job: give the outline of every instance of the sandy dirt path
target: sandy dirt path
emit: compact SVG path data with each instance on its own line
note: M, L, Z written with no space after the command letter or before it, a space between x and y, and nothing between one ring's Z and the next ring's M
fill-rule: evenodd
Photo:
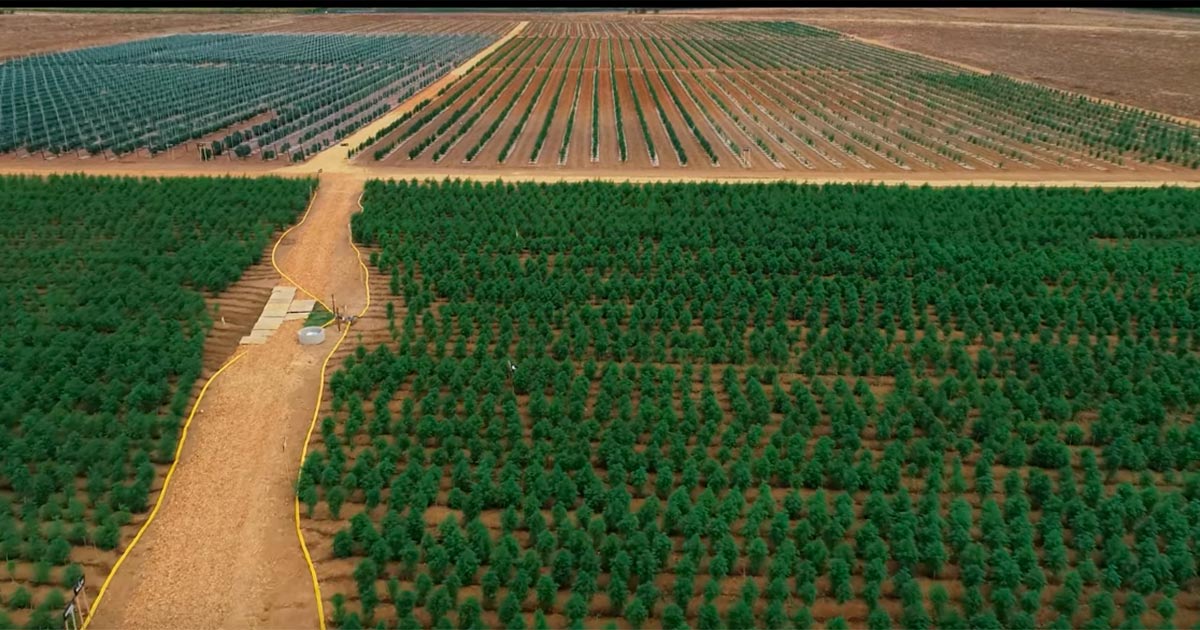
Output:
M337 339L333 330L324 345L302 347L294 339L302 321L286 322L265 345L240 347L247 353L215 381L202 401L159 514L113 580L90 628L316 628L317 618L308 570L301 554L293 520L294 481L303 441L312 417L323 361ZM364 177L324 174L306 221L283 238L276 252L276 264L289 276L328 303L332 296L356 312L367 303L356 253L349 243L349 218L358 208Z
M291 517L292 482L312 407L325 347L302 347L293 340L299 322L288 322L265 345L257 346L213 382L192 425L174 477L159 514L112 581L90 629L215 628L308 628L316 626L315 605Z
M821 184L854 183L944 187L949 186L1023 186L1124 188L1168 185L1189 188L1200 188L1200 173L1161 173L1156 180L1154 174L1145 173L1146 179L1139 180L1124 174L1065 172L1035 174L1042 179L1031 178L1029 173L1016 173L1005 179L1000 172L988 177L973 177L969 174L925 172L914 175L898 172L881 173L861 172L838 174L813 174L802 172L779 172L775 175L751 174L740 176L670 172L659 175L634 175L622 168L598 169L556 169L552 171L540 171L534 168L500 168L489 171L450 168L436 169L392 168L380 167L370 170L371 179L409 179L426 180L461 179L487 182L499 180L555 183L600 181L642 183L689 182L742 183L786 182Z
M306 221L283 238L276 251L276 264L300 286L316 295L328 305L335 301L339 308L345 306L348 313L356 313L364 307L366 296L363 287L358 259L349 238L349 222L351 215L359 211L358 200L362 193L366 178L363 173L331 173L322 173L311 213Z

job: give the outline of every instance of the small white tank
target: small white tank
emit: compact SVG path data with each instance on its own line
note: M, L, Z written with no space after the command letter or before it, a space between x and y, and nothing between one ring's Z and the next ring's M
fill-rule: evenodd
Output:
M300 329L298 332L298 340L301 345L317 345L322 343L325 339L325 330L319 326L309 326Z

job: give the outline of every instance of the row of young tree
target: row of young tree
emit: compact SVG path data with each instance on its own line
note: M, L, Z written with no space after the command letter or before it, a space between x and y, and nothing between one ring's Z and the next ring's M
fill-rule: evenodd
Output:
M515 63L519 67L536 50L526 41L514 40L491 53L464 78L447 87L456 87L443 100L429 107L427 111L399 134L387 145L376 151L374 160L381 160L396 147L401 145L428 124L446 113L450 113L432 133L426 136L408 151L408 159L414 159L455 124L491 86L505 76L509 67ZM487 77L491 78L459 106L459 98L468 93L474 85ZM439 98L446 92L439 92ZM449 109L454 104L454 110Z
M872 627L1097 627L1175 624L1180 594L1195 589L1200 506L1200 431L1190 419L1200 401L1196 322L1196 192L1171 188L1113 191L854 186L671 184L669 185L370 182L352 232L393 281L389 343L357 350L331 378L331 409L297 487L309 518L349 520L333 539L332 554L356 560L355 589L335 595L331 621L342 627L585 627L618 618L635 627L867 626Z
M675 26L681 37L669 46L695 49L700 55L688 54L695 63L722 71L782 71L802 85L812 83L818 100L851 89L861 98L885 103L888 115L906 116L904 110L915 106L927 115L942 110L926 131L944 133L954 129L946 112L971 112L969 119L995 141L1020 154L1028 154L1030 148L1049 149L1052 153L1061 148L1124 167L1126 158L1149 162L1161 161L1187 168L1200 168L1200 127L1159 114L1016 80L1000 75L970 73L924 56L883 48L848 38L812 33L794 33L763 36L763 23L741 22L722 25L722 37L702 38L688 36L696 27ZM886 117L883 124L867 126L873 134L887 130ZM838 85L835 90L821 90L824 78Z
M201 369L203 344L212 320L204 298L234 282L246 267L258 262L273 232L292 222L305 207L314 182L299 179L185 178L163 180L58 175L52 177L0 177L0 204L4 217L0 237L10 255L0 287L0 304L8 318L0 334L0 531L0 555L8 565L9 577L20 584L31 574L16 569L32 563L35 583L57 584L80 569L68 567L74 546L91 545L110 551L120 545L120 527L148 508L157 465L172 461L183 415ZM35 607L38 611L29 621L32 627L61 627L62 594L56 591L37 602L11 596L0 604L0 627L11 627L19 617L3 612Z

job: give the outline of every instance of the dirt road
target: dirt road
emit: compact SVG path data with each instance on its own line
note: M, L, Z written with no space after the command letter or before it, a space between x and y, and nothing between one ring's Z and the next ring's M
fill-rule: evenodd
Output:
M331 334L321 346L301 346L294 340L301 321L286 322L265 345L241 347L248 353L214 381L200 406L160 512L113 580L90 628L311 628L318 623L308 570L301 553L293 519L294 484L302 444L315 408L323 358L332 350L336 336ZM307 219L280 243L275 260L282 271L329 303L332 295L356 312L367 302L357 256L349 242L348 219L357 210L364 179L325 173Z

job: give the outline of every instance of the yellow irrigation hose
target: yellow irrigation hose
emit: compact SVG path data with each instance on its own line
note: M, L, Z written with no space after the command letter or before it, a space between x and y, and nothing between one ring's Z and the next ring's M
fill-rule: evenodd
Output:
M301 526L299 495L294 491L294 519L295 529L311 579L317 607L319 626L320 630L326 630L323 601L315 566L305 540ZM347 324L341 335L323 361L320 373L317 399L315 404L313 413L302 448L297 475L297 483L307 456L310 441L319 415L323 395L327 365L350 331L352 324ZM354 242L351 232L349 239L359 264L363 271L363 280L366 302L358 317L365 315L370 305L369 268L363 263L361 252ZM362 209L361 193L357 204ZM329 325L333 320L324 325Z
M122 553L102 584L96 598L91 605L80 630L88 628L116 573L137 544L156 516L161 506L171 479L177 467L190 425L206 392L216 378L247 353L243 351L223 364L204 384L183 426L173 461L168 470L153 509L126 549ZM301 530L298 494L294 496L295 528L312 581L318 613L319 628L326 630L323 602L315 568ZM312 418L302 448L300 463L302 468L320 409L328 363L350 331L351 325L347 325L342 334L322 363L317 399ZM312 208L316 197L314 188L314 194L300 221L283 232L271 249L271 266L284 278L296 286L298 290L312 298L328 311L333 312L320 298L307 290L280 269L276 262L276 250L288 233L303 224ZM354 244L352 235L349 241L356 254L357 261L362 269L366 302L358 317L363 317L370 305L369 268L363 263L360 249ZM330 325L335 320L329 320L322 327ZM360 193L358 205L362 209Z
M101 586L98 595L89 608L87 616L81 626L81 630L86 630L91 622L106 592L113 577L153 521L160 508L172 477L180 460L180 455L187 436L188 429L208 388L217 377L241 357L245 356L246 352L242 352L229 360L216 371L206 382L200 391L190 413L184 423L172 463L169 468L153 508L148 517L128 546L120 556Z
M276 263L276 251L284 239L290 232L299 227L305 222L315 202L319 185L318 179L318 185L314 190L312 197L300 221L291 226L281 234L272 248L270 257L272 266L275 270L282 277L297 287L297 289L320 304L327 311L334 312L329 306L317 296L304 288L292 278L285 273Z

